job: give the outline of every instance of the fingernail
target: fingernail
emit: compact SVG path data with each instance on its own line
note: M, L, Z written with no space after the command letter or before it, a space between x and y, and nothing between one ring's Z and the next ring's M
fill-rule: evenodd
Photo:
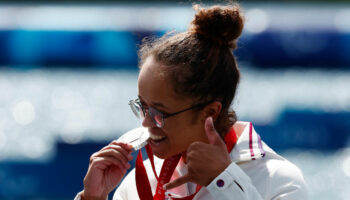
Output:
M163 186L163 190L167 190L167 184L166 184L164 185Z

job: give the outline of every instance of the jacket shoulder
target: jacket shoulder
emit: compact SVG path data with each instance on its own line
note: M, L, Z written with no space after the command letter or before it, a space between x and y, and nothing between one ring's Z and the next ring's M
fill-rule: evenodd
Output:
M292 199L298 199L302 200L307 199L307 186L301 171L297 166L278 154L273 151L267 151L265 159L262 159L268 173L268 183L266 186L268 199L281 199L285 200Z
M280 155L275 152L264 143L263 142L263 147L265 152L265 156L259 159L253 160L246 162L239 163L239 165L243 170L250 178L253 184L259 192L264 199L270 199L272 200L277 199L281 200L298 199L302 200L307 199L307 187L302 173L300 169L295 165Z
M267 162L268 169L270 167L270 182L269 186L271 190L275 190L273 191L271 199L280 197L284 197L284 199L307 199L307 187L302 173L300 169L296 166L287 160L271 160Z

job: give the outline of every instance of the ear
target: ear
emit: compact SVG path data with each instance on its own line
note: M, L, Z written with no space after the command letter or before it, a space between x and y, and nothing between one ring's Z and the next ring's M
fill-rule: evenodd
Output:
M222 106L221 102L217 101L215 101L211 103L206 106L203 110L203 121L204 121L209 117L211 116L213 119L213 121L217 121L216 120L220 113L222 108Z

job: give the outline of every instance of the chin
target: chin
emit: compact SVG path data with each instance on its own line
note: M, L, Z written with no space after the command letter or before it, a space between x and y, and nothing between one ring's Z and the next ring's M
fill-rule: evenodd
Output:
M153 154L157 157L161 159L166 159L171 157L172 156L174 155L164 152L153 152Z
M157 157L161 159L167 159L171 157L179 154L183 154L183 152L169 152L163 151L157 152L153 151L153 154Z

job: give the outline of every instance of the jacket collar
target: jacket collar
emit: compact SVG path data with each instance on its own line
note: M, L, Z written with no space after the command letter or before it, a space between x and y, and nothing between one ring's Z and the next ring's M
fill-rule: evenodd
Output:
M242 126L244 127L243 131L238 139L236 144L233 150L232 150L230 154L232 161L236 163L245 162L249 161L263 158L265 156L265 152L263 148L262 142L259 134L257 134L251 122L245 122L239 121L233 126Z

